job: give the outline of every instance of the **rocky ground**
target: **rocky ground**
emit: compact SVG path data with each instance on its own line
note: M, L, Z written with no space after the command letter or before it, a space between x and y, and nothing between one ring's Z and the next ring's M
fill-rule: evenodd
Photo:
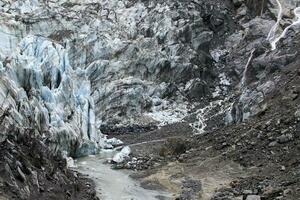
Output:
M242 123L231 125L200 135L193 135L187 123L180 123L142 134L127 134L117 136L131 147L133 151L131 160L120 167L138 170L133 177L139 179L145 187L154 189L162 187L171 192L175 193L178 199L212 199L216 200L235 199L259 200L258 199L272 200L276 199L293 200L300 198L300 131L299 127L300 121L299 107L300 99L300 79L299 62L294 62L281 71L281 79L280 83L270 99L266 100L267 108L256 116L249 120Z
M97 200L96 193L94 189L94 183L86 177L74 171L67 169L66 160L61 156L54 156L42 142L40 139L32 136L28 133L24 135L15 137L19 134L12 135L0 143L0 199L7 200L13 199L18 200L24 199L36 200L40 199L51 200L65 199L82 200Z

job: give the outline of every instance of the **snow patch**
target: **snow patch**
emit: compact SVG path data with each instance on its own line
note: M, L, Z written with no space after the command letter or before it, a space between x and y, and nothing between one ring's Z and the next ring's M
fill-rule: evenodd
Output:
M189 109L189 105L186 103L171 103L165 100L161 100L161 104L158 105L153 107L151 112L144 114L149 117L150 117L154 120L158 122L159 122L159 126L163 126L169 124L171 124L182 121L188 114Z

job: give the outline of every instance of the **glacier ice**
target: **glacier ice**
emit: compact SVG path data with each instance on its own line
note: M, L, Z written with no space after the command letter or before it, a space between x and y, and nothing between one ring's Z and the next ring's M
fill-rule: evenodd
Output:
M14 114L14 120L29 127L33 123L44 139L55 149L61 149L77 156L96 153L99 147L113 148L116 141L108 139L98 131L102 126L115 127L163 125L182 121L194 107L194 101L210 95L215 82L220 81L215 93L216 97L225 91L230 82L225 76L215 76L213 62L221 62L222 56L226 54L225 50L210 50L208 45L215 35L204 22L199 9L183 6L171 1L157 3L141 1L136 2L112 0L95 1L67 0L48 1L32 0L7 0L0 2L0 40L5 42L0 43L1 100L5 101L4 105ZM179 13L189 13L185 18Z
M34 0L35 1L8 1L0 9L3 23L0 23L0 39L7 42L0 44L0 57L9 57L19 43L23 45L31 45L29 39L25 42L21 39L31 35L40 36L32 39L37 41L47 39L49 43L57 44L56 49L61 49L56 52L51 46L49 51L36 52L40 58L46 59L46 54L54 59L43 65L43 73L52 74L51 78L46 78L47 85L40 85L43 100L47 102L47 106L51 110L52 101L57 101L66 97L58 92L48 92L56 89L58 82L63 81L62 85L68 85L69 79L74 77L66 77L62 71L72 69L72 76L82 77L86 76L90 83L80 88L76 85L74 104L84 101L84 116L95 118L104 125L119 126L157 124L165 124L180 121L187 113L190 105L182 104L184 90L177 93L171 98L166 95L175 84L178 89L194 78L191 72L206 65L207 56L196 51L203 42L211 39L211 32L204 31L203 35L195 34L202 30L195 30L192 36L192 46L186 45L177 39L181 36L183 40L185 32L188 27L186 20L172 20L179 14L175 4L171 2L154 3L136 2L133 7L131 1L97 1L93 0L85 1L73 0L69 1L59 0L55 2ZM62 104L58 104L55 112L50 112L52 123L59 125L62 121L60 112ZM44 62L40 60L32 61L27 61L32 63L27 65L26 71L37 72L35 64ZM89 127L83 117L81 129L87 130L96 127L95 123ZM91 98L87 99L81 98L86 91L90 91ZM195 66L190 62L195 59L200 60L200 66ZM172 109L165 106L156 106L158 101L166 105L171 105ZM50 65L57 65L60 59L64 60L59 67L54 68ZM194 25L196 29L200 23L204 23L200 20ZM93 107L94 112L89 112L87 107ZM91 137L96 137L95 131L91 131ZM88 105L87 101L94 102L94 106ZM196 11L190 15L200 16ZM65 54L70 59L62 59ZM33 52L28 52L33 57ZM39 84L39 81L33 84ZM38 72L35 76L39 76Z
M20 43L9 59L12 60L4 66L1 75L1 101L7 102L15 114L15 119L18 115L19 126L27 125L36 127L40 134L46 135L48 141L54 149L58 149L69 152L70 155L81 154L81 149L88 153L95 153L101 142L101 133L96 131L95 124L94 102L90 95L90 83L84 70L76 70L71 67L69 60L68 53L63 46L40 36L26 36ZM12 101L6 101L5 98L10 98ZM93 148L87 152L86 148Z
M122 150L114 155L112 160L117 163L121 163L122 162L130 155L131 151L130 147L126 146L123 148L122 149Z

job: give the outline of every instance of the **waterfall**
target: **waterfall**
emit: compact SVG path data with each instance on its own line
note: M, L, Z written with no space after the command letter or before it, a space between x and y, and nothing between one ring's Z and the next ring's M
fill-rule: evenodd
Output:
M283 32L276 38L271 42L272 50L275 50L276 49L276 45L279 41L281 39L286 36L287 33L289 29L296 25L300 25L300 7L298 7L294 9L294 13L296 17L294 18L296 18L294 22L285 28Z
M278 5L278 12L277 21L271 29L268 35L267 40L270 42L272 51L273 50L277 49L276 48L277 43L284 37L285 37L289 29L294 26L300 24L300 7L296 7L294 10L295 19L293 23L286 27L281 34L277 37L276 36L276 32L278 29L280 25L281 19L282 21L283 12L283 8L281 4L280 0L276 0L276 1Z
M282 20L283 11L282 6L279 0L276 0L276 1L278 5L278 14L276 23L274 24L270 31L268 35L267 40L271 42L271 46L272 45L272 41L275 39L276 31L277 31L280 24L281 18Z
M223 100L216 100L218 101L213 101L208 104L210 105L208 105L203 108L199 109L195 112L196 116L196 120L194 123L190 123L190 128L191 126L194 131L194 134L197 135L205 133L206 131L205 129L207 128L208 124L206 123L209 119L222 113L223 110L221 108L220 111L211 115L212 110L216 108L217 107L221 106Z
M255 49L253 49L250 54L250 56L245 67L244 72L243 70L243 75L241 80L241 84L240 85L242 89L244 86L245 86L247 78L247 73L248 69L253 57L253 55L255 51Z

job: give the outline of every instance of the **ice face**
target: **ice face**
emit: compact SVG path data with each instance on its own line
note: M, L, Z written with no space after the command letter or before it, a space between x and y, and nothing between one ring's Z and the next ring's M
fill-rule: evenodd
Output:
M203 23L198 10L193 7L193 12L188 11L187 5L177 8L174 2L155 3L123 1L101 1L59 0L54 2L48 1L12 1L8 0L4 2L0 10L3 15L0 25L0 39L7 42L0 45L0 57L9 57L19 43L24 50L27 56L26 73L33 73L39 78L48 80L37 81L31 80L31 84L36 88L46 87L56 92L49 93L47 88L41 90L43 99L49 107L56 101L62 101L70 96L69 91L69 83L73 75L66 75L71 68L78 77L87 76L90 82L89 87L81 86L74 86L75 98L73 103L84 102L86 111L84 115L93 118L105 125L120 126L140 125L173 123L181 120L186 114L190 105L182 104L182 100L189 91L177 89L187 84L201 68L207 68L208 53L198 53L201 47L212 39L213 32L207 30L202 32ZM62 124L61 115L58 111L50 116L55 120L51 123ZM39 43L50 49L39 46L41 50L35 51L33 47L27 48L23 45L33 46L31 43ZM88 105L86 98L80 98L88 92L92 93L88 102L95 101L95 106ZM192 23L179 13L190 13ZM91 130L84 119L82 130ZM63 93L57 91L58 83L65 89ZM40 36L36 38L27 38L28 34ZM197 91L193 84L200 85L196 80L190 87ZM63 104L58 104L56 110L62 110ZM93 107L94 112L88 112L86 107ZM42 73L36 73L39 69L43 71L44 76L38 77ZM32 57L38 57L34 62L30 61ZM210 76L204 73L203 80ZM36 85L44 81L46 85ZM48 42L41 43L46 37ZM79 81L72 81L75 85ZM157 105L161 101L163 106ZM53 43L54 47L47 43ZM64 56L70 58L65 60Z
M176 27L184 28L184 21L180 24L174 24L172 18L175 14L167 4L147 5L143 3L137 3L130 7L130 1L65 1L61 0L54 3L49 1L11 1L0 1L0 41L0 47L1 99L4 103L5 108L10 108L14 115L14 119L22 126L37 127L37 132L45 137L52 148L66 151L72 154L84 155L96 152L97 146L110 146L104 143L105 137L98 131L101 124L123 125L156 123L165 124L180 121L187 113L188 105L182 104L183 95L177 91L172 101L164 97L174 88L172 82L188 71L191 66L190 62L192 54L196 58L197 52L189 47L175 41ZM166 42L169 46L166 50L160 50L166 45L158 44L157 40ZM179 59L179 51L184 54L183 59ZM96 129L95 121L99 122Z
M109 0L101 1L63 0L51 1L7 0L0 2L0 42L0 54L1 88L1 100L5 101L5 106L12 105L16 120L28 124L33 123L38 127L38 131L43 133L54 148L59 148L82 155L94 153L97 146L112 147L112 144L104 144L105 137L97 131L104 124L113 127L139 125L163 125L183 120L192 110L195 101L202 101L211 97L220 98L225 95L230 85L234 83L227 74L221 75L216 65L222 63L229 50L211 45L213 38L218 38L217 33L222 31L212 31L211 26L219 26L221 22L209 25L205 21L198 6L188 1L177 2L167 1L156 3L145 1ZM200 133L205 125L202 111L197 111L197 126ZM242 40L242 31L229 37L233 40ZM227 20L226 13L219 12L218 17Z
M80 150L83 145L85 149L94 148L88 151L84 150L89 153L95 153L101 142L101 133L96 131L95 124L95 120L94 103L90 95L90 83L84 70L73 70L69 63L69 57L67 52L64 47L59 44L39 36L28 36L22 40L10 59L10 63L6 64L1 75L1 79L4 83L1 88L2 100L6 102L5 98L10 98L13 100L7 103L20 117L20 124L36 127L40 134L44 134L55 148L66 151L72 155L78 154L83 155Z

